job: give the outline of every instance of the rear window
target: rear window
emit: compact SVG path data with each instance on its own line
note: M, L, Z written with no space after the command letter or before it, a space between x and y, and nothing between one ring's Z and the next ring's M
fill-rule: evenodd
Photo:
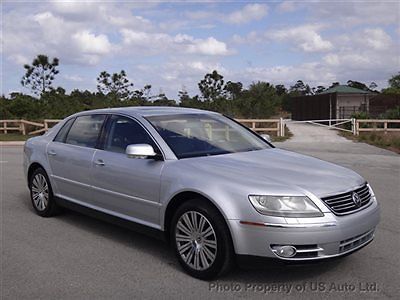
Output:
M96 146L103 123L105 119L105 115L90 115L84 116L77 117L75 121L72 125L68 133L65 143L75 145L86 147L94 148Z
M54 140L55 142L59 142L63 143L65 141L66 137L67 134L71 126L75 119L76 118L71 118L71 119L67 121L59 131L57 134L57 135Z

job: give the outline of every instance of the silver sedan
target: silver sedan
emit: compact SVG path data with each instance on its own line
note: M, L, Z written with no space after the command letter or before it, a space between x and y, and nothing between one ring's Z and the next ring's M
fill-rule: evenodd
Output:
M209 279L227 272L236 261L242 262L254 258L273 258L284 261L300 261L317 260L346 255L363 247L373 240L375 228L379 221L379 206L371 186L359 175L348 169L310 157L279 149L237 122L217 113L185 108L131 107L81 112L66 118L43 136L28 139L24 149L24 166L33 206L38 215L48 217L56 214L64 207L79 210L116 223L160 237L168 241L185 271L196 278Z

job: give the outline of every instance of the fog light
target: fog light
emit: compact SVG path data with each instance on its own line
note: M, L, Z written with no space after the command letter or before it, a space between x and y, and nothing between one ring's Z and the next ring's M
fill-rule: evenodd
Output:
M285 246L274 246L273 248L276 254L282 257L289 258L295 256L297 251L296 252L296 248L293 246L287 245L283 245Z

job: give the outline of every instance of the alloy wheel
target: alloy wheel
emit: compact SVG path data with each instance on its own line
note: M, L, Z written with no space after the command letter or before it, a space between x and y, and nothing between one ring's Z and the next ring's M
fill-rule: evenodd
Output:
M193 211L187 211L178 220L175 231L175 238L178 252L183 261L192 268L199 271L207 269L214 263L217 253L217 241L216 234L213 227L207 218L199 212Z
M44 211L47 207L49 202L49 189L47 181L44 175L39 173L40 174L36 174L32 181L31 189L32 193L32 198L36 209L40 211Z

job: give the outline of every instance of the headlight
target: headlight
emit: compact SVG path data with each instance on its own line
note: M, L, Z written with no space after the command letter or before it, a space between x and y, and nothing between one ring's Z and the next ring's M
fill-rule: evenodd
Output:
M371 196L371 198L375 198L375 194L371 186L369 186L371 185L367 183L367 185L369 189Z
M249 199L251 203L258 212L265 215L277 216L290 217L320 217L324 215L319 209L308 197L304 196L278 196L256 195L249 195Z

